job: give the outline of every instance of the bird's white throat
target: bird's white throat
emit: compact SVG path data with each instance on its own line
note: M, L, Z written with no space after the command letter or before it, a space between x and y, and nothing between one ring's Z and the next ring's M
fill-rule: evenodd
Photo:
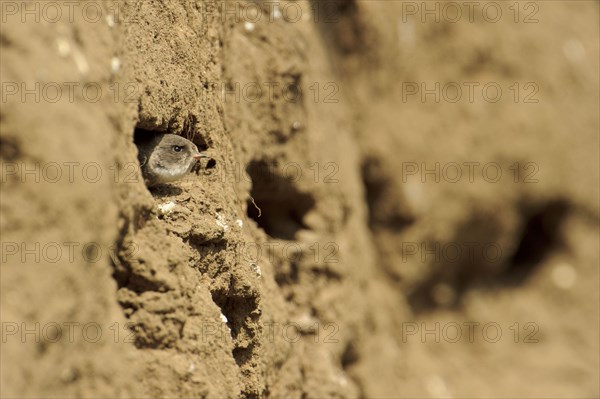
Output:
M156 173L162 182L169 182L177 180L189 173L194 163L191 163L187 165L174 165L168 168L161 165L157 165L156 169Z

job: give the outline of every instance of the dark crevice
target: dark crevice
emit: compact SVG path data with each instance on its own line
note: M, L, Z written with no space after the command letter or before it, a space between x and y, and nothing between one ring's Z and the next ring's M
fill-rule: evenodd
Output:
M346 370L354 364L359 361L359 357L356 349L353 343L351 342L346 346L341 358L341 364L343 369Z
M343 353L342 352L341 363L342 369L346 372L355 365L359 363L361 359L354 342L349 342L346 346ZM346 374L354 383L358 390L359 395L358 393L357 397L366 397L364 385L362 384L361 380L353 377L352 374Z
M134 142L137 143L141 141L145 140L158 134L163 134L168 132L164 131L159 131L149 130L141 128L135 128L134 133Z
M248 166L246 170L252 181L252 190L247 205L247 216L252 219L271 237L286 240L294 240L296 234L299 230L307 228L303 221L305 216L315 205L315 201L312 195L300 192L291 179L280 174L275 164L264 161L253 161Z
M234 346L232 354L238 366L241 367L249 362L252 362L256 354L254 341L258 333L258 321L260 314L258 307L258 298L251 296L237 296L225 291L217 291L212 293L213 300L221 310L222 314L227 318L227 324L231 331L231 335L234 342ZM241 336L243 343L240 345L237 338ZM248 340L253 341L248 344Z
M311 273L317 278L321 276L330 281L341 281L343 280L343 276L338 272L328 267L313 267L311 268L310 269Z
M222 291L215 291L212 295L213 300L221 310L221 311L228 321L228 325L231 329L232 337L235 339L242 330L246 328L246 317L254 317L255 312L257 309L257 298L250 296L240 296L230 295Z
M315 22L317 23L321 33L325 39L329 42L332 48L336 50L342 55L346 55L354 53L362 53L370 47L367 38L366 26L361 19L361 14L356 0L330 0L326 1L316 0L311 0L311 4Z
M292 261L288 262L284 262L276 266L279 266L275 268L275 280L277 284L281 287L287 285L294 285L298 283L299 279L299 267L297 261Z
M517 249L509 262L509 266L504 273L504 278L507 283L519 284L523 283L548 256L552 252L563 247L562 240L562 227L570 208L569 204L566 201L558 199L539 206L532 207L523 212L528 216Z
M475 288L487 291L491 290L516 287L525 284L551 254L557 250L564 249L562 239L562 227L571 207L562 198L535 205L527 204L522 207L522 232L518 240L518 244L513 254L503 254L496 260L491 256L486 257L483 248L488 248L497 243L500 235L499 221L490 216L481 215L470 220L456 235L456 240L450 243L445 243L447 248L453 245L479 244L477 249L472 252L463 251L464 256L451 263L442 257L441 261L433 263L434 270L429 278L410 294L408 298L413 310L418 313L440 307L457 308L461 306L463 296L469 290ZM442 243L427 243L426 248L431 249L436 247L445 248Z
M252 360L254 345L253 346L252 344L247 347L237 347L233 349L233 356L235 361L238 366L239 367L240 367L249 362Z
M14 45L13 41L4 34L0 32L0 46L3 47L10 47Z
M367 158L363 163L361 169L362 178L365 189L369 215L369 225L372 230L383 229L395 231L400 231L414 223L415 219L405 204L404 197L402 192L396 183L397 177L389 173L378 158Z
M0 136L0 160L9 162L13 162L20 158L21 158L21 148L16 138L15 137L3 136L5 137Z

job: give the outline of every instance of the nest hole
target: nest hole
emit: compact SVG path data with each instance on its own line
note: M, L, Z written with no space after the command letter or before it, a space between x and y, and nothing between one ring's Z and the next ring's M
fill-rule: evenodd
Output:
M304 217L315 205L315 201L312 195L301 192L295 185L293 180L280 174L274 165L264 161L254 161L249 164L246 170L252 182L251 196L247 204L247 216L252 219L270 236L277 239L294 240L296 234L299 230L307 228L304 222Z

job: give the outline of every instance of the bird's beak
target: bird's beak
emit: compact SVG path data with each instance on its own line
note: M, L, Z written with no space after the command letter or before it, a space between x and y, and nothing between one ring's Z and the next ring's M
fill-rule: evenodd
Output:
M209 156L204 153L198 153L192 156L197 160L199 160L203 158L210 158Z

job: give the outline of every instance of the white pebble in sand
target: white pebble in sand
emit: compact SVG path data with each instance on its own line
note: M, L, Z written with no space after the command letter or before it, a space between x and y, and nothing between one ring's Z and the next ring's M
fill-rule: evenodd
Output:
M111 62L111 70L114 72L116 72L120 70L121 66L121 60L117 57L112 57Z
M262 275L261 267L254 263L252 263L250 264L253 270L256 274L259 277L263 276Z
M109 27L111 27L111 28L115 26L115 19L113 15L111 14L110 14L106 16L106 20Z
M67 57L71 52L71 47L69 43L64 39L57 39L56 42L58 53L61 57Z
M223 314L221 312L220 317L220 318L223 323L227 323L228 321L227 317Z
M577 274L573 266L569 264L564 263L555 266L552 271L552 279L555 285L560 288L566 290L571 289L574 285L577 278Z
M251 22L246 21L244 24L244 27L247 32L253 32L255 28L255 24Z
M229 227L225 220L225 219L221 214L217 212L216 215L217 219L216 220L216 224L220 227L225 231L228 231Z
M175 207L175 203L174 203L170 201L169 202L162 204L158 205L158 209L160 214L165 215L171 213Z
M89 71L89 65L85 56L82 52L76 49L73 52L73 58L75 62L76 66L78 70L81 75L86 75Z

